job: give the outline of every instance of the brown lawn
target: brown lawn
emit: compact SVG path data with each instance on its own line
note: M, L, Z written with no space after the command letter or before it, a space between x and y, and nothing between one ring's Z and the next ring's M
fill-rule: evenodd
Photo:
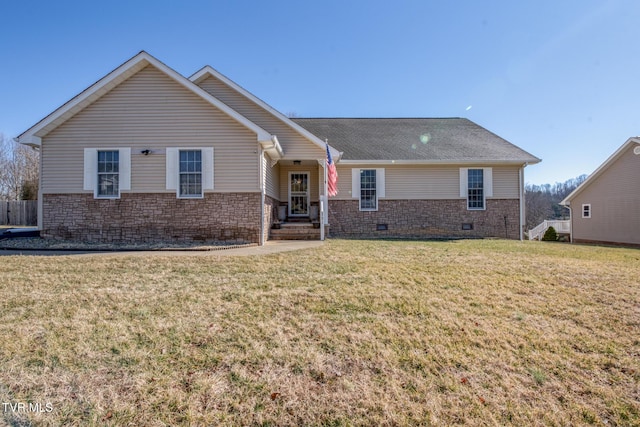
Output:
M444 242L349 241L331 240L318 249L259 257L184 256L0 257L0 415L10 425L230 425L515 425L640 425L640 250L492 240Z

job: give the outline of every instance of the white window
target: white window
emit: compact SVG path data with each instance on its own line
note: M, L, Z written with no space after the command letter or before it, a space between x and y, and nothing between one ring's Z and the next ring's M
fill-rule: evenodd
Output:
M359 199L359 211L378 211L378 200L385 197L385 169L380 168L376 169L352 169L352 198Z
M486 210L486 199L493 196L492 187L492 168L460 168L460 197L466 198L467 210Z
M582 207L582 218L591 218L591 204L583 204Z
M119 150L109 151L105 151L97 150L97 170L97 197L119 197Z
M214 151L213 147L191 148L183 148L171 147L166 149L166 188L169 190L175 190L178 198L203 198L205 190L214 190Z
M364 169L360 171L360 210L377 210L378 204L376 186L376 169Z
M481 210L485 209L484 175L483 169L469 169L467 176L467 208L470 210L476 209Z
M202 150L179 150L179 197L202 197Z
M95 198L119 198L122 190L131 190L131 148L107 149L86 148L84 151L84 180L83 189L93 191Z

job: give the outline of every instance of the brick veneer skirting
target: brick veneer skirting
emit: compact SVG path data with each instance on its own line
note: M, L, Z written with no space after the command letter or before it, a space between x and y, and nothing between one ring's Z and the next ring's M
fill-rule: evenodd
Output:
M343 237L408 237L429 238L472 237L497 237L513 239L519 239L519 201L515 199L486 200L487 208L481 211L471 211L466 209L466 199L458 200L380 200L378 212L360 212L358 206L358 200L329 200L329 212L330 236ZM472 230L462 230L462 223L474 225ZM378 224L387 224L388 230L377 231Z
M264 240L265 242L269 239L270 235L270 231L274 221L274 219L277 214L277 207L279 203L276 199L265 195L265 204L263 212L264 224L265 225L264 232Z
M258 243L260 234L260 209L261 197L260 193L206 193L203 199L177 199L175 194L167 193L123 193L120 199L94 199L93 194L43 194L43 229L41 235L48 238L71 239L106 242L148 242L164 240L193 241L225 241Z

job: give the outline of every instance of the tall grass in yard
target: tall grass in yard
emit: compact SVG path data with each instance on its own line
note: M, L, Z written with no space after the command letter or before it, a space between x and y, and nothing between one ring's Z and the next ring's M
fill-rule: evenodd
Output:
M227 258L214 255L172 258L164 256L0 257L0 402L11 403L0 414L9 425L192 425L594 425L640 425L640 254L639 250L503 241L408 242L331 240L318 249L259 257ZM20 402L43 410L14 410Z

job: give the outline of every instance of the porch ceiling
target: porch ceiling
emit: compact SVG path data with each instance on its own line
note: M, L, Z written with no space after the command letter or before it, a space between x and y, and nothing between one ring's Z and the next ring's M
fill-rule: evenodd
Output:
M296 160L286 160L282 159L277 162L282 166L292 166L296 165L296 166L300 165L301 166L319 166L319 165L318 161L314 159L312 160L302 160L304 159ZM293 163L299 161L301 163Z

